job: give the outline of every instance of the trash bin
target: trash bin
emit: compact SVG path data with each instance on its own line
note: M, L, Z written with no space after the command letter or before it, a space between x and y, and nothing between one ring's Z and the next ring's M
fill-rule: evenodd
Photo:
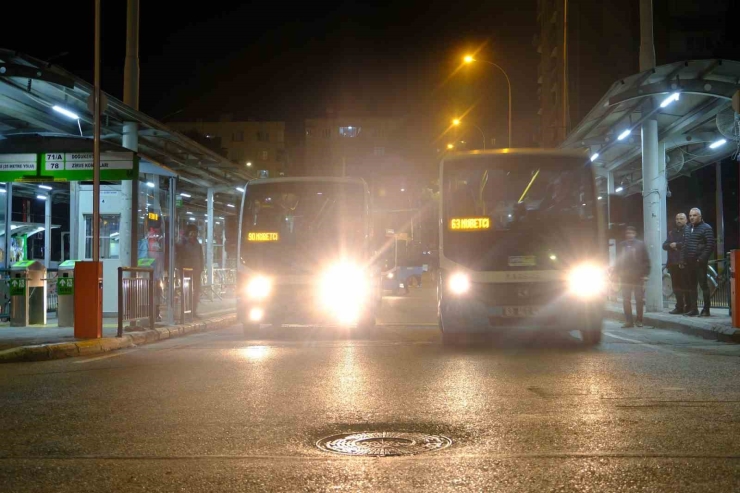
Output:
M77 260L68 260L61 263L58 268L57 285L58 306L57 309L59 327L69 327L74 326L74 266Z
M46 324L47 297L46 280L46 268L42 263L34 260L28 260L15 263L11 266L10 285L11 309L10 326L27 326L31 324Z

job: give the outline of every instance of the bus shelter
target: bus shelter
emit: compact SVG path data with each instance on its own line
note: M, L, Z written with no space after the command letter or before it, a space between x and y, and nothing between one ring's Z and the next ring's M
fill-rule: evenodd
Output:
M108 95L103 95L101 132L101 237L99 246L104 273L103 312L116 312L115 272L119 266L137 266L142 262L154 269L157 279L170 280L177 262L175 245L187 225L196 225L205 255L204 296L218 295L216 285L228 263L227 254L230 231L235 231L242 187L252 176L247 168L169 128L164 124ZM43 200L49 221L57 222L58 211L63 210L60 254L46 259L57 248L51 245L51 235L45 234L44 259L47 266L66 259L85 259L90 257L92 220L92 115L89 107L92 86L61 68L20 53L0 49L0 184L4 196L0 202L0 228L5 237L0 246L5 251L18 250L13 230L18 216L25 213L26 201L33 210ZM165 296L167 305L172 303L172 297ZM171 322L173 310L169 306L168 312ZM47 233L51 227L44 224Z

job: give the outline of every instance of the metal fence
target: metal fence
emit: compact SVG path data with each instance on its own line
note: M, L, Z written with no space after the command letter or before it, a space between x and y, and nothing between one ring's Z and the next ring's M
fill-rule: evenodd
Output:
M154 280L154 271L150 268L136 268L118 267L118 328L117 337L123 337L123 322L148 319L150 329L154 330L155 320L155 314L154 295L155 291ZM124 273L129 273L129 277L124 277Z
M56 312L58 309L58 300L57 285L58 269L54 268L55 269L48 269L46 277L47 293L47 312Z

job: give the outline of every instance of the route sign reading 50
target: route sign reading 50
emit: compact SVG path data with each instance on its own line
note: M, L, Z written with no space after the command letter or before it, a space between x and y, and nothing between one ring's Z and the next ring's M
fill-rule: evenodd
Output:
M479 217L475 218L452 218L450 221L450 230L468 231L485 230L490 229L490 218L486 217Z

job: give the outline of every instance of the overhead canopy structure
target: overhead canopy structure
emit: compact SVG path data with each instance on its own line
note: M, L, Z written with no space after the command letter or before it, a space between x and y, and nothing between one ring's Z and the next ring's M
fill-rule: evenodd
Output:
M92 137L92 115L87 103L93 90L91 85L59 67L14 51L0 49L0 139L23 134L71 136L76 135ZM164 124L126 105L112 96L104 95L104 111L102 115L101 138L106 142L121 145L124 131L124 122L134 122L138 124L138 153L142 160L161 165L174 171L186 183L181 183L180 188L204 195L204 188L223 188L224 192L234 192L233 186L255 177L244 168L168 127Z
M688 174L697 169L736 154L740 143L740 121L731 106L731 98L740 87L740 62L724 60L694 60L663 65L615 82L598 103L569 135L560 147L589 149L602 178L611 172L615 183L623 188L625 194L641 192L641 142L640 131L642 123L649 118L657 119L659 140L666 145L666 174L668 179ZM606 192L606 179L601 179L600 188Z

